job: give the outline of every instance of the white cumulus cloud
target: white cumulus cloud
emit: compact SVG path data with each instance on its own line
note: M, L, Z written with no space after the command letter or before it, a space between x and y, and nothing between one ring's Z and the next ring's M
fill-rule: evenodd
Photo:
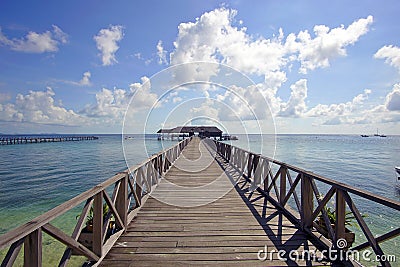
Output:
M237 24L235 18L238 11L222 7L203 14L194 21L181 23L178 28L178 35L174 43L174 49L169 55L171 65L200 61L220 63L226 64L248 75L252 75L265 80L255 85L244 88L237 86L232 88L254 108L254 113L260 118L265 117L265 101L269 104L272 114L282 117L320 117L328 113L333 117L342 116L360 106L369 93L365 92L345 103L326 105L318 105L309 109L306 104L307 96L307 80L303 79L290 86L291 94L287 101L280 98L277 94L287 80L286 72L299 65L298 72L305 74L314 69L328 67L333 59L347 55L347 47L356 43L364 35L368 32L373 21L373 17L369 16L355 20L347 26L341 25L331 28L325 25L317 25L313 27L313 35L306 30L285 35L283 29L279 29L278 34L268 38L261 35L254 36L248 33L242 22ZM182 81L195 80L208 81L218 74L219 69L209 69L200 72L197 68L188 68L174 75L175 80ZM230 93L216 96L237 106L237 114L243 119L255 117L239 104L241 100ZM231 120L226 114L219 114L221 119ZM337 123L343 119L336 119ZM158 51L163 51L158 46ZM256 91L261 92L261 96Z
M45 91L30 91L27 95L19 94L16 96L15 103L0 104L0 120L7 121L29 122L32 123L49 124L73 126L78 126L85 122L84 118L76 113L72 110L69 110L61 106L61 104L56 104L54 99L55 93L50 87Z
M127 105L128 98L127 94L129 93L123 89L118 89L110 90L104 87L102 90L96 93L96 104L86 107L82 113L88 116L93 117L108 117L113 118L122 117Z
M290 86L291 90L291 94L289 99L287 103L283 103L281 106L281 110L278 115L280 116L291 117L299 117L303 115L307 108L305 101L305 100L307 96L307 80L305 79L301 79L294 84Z
M347 116L341 116L340 118L342 123L363 124L397 123L400 122L400 84L395 84L390 92L386 96L382 104L376 105L368 109L358 110L362 112L355 112L362 102L367 98L367 94L371 93L371 90L366 90L366 92L355 97L352 102L353 104L353 108L352 110L355 115L351 116L351 112L347 112Z
M386 96L385 107L390 111L400 111L400 84L395 84L392 91Z
M129 90L121 89L116 88L112 90L105 88L96 93L96 103L86 106L80 113L90 117L99 118L104 118L108 122L117 123L121 123L129 105L128 112L133 113L151 107L157 102L157 94L151 92L151 84L149 78L145 77L141 77L141 83L132 83Z
M79 81L61 80L56 80L67 84L69 84L77 86L91 86L92 84L90 80L91 76L91 72L87 71L83 73L83 77Z
M2 32L0 27L0 44L7 46L12 50L21 52L30 53L37 53L54 52L58 51L60 44L64 44L68 42L68 35L61 30L57 25L53 25L51 30L46 31L43 33L39 33L31 31L24 37L19 39L10 39L5 36Z
M165 51L163 47L162 42L160 39L158 43L157 42L157 47L158 63L159 65L166 64L168 63L166 58L167 52L168 51Z
M198 61L218 62L227 64L244 72L262 74L271 71L277 70L284 65L286 61L284 57L285 53L285 49L278 38L272 39L266 39L262 37L254 40L251 36L246 33L246 28L243 27L239 28L233 25L233 20L237 13L235 10L231 10L224 8L221 8L205 13L194 22L181 23L178 28L178 35L174 44L175 50L170 53L170 58L171 64L175 64Z
M373 21L373 16L368 16L367 18L363 18L353 22L353 23L346 28L342 25L339 27L332 29L324 25L315 25L314 30L315 38L312 38L308 31L303 31L298 34L296 40L293 40L293 37L288 39L295 43L291 45L298 50L298 58L301 63L300 73L305 73L309 70L313 70L319 67L325 67L329 66L329 60L336 57L346 55L346 51L345 47L349 45L353 45L360 37L368 32L369 28Z
M123 27L120 25L111 25L109 28L101 29L98 34L94 37L97 47L101 54L103 66L111 65L118 62L115 57L115 53L119 50L118 42L122 40L123 36Z
M83 75L82 79L79 82L80 85L85 86L90 86L91 84L90 80L91 76L91 74L88 70L87 72L84 72Z
M400 71L400 48L396 46L390 45L389 46L385 46L379 49L374 55L375 58L381 59L385 59L385 62L398 69L399 73Z
M363 93L357 95L350 101L343 103L331 104L329 105L319 104L309 110L305 114L305 116L312 117L317 117L322 119L322 124L329 125L333 125L345 123L351 124L360 123L366 123L366 117L361 114L366 112L365 111L361 112L363 105L368 98L372 91L366 88Z
M299 72L305 73L309 70L329 66L330 60L336 57L346 55L346 47L358 41L361 36L367 33L373 21L373 17L362 18L355 21L346 28L344 25L331 29L324 25L316 25L313 30L316 37L311 36L307 30L297 33L291 33L285 38L283 30L279 28L279 34L270 38L260 36L256 38L247 33L247 28L241 25L237 26L233 25L238 11L229 9L223 7L203 14L194 22L181 23L178 28L178 35L174 43L175 50L170 53L171 64L176 64L197 61L204 61L224 63L248 74L264 75L270 72L282 71L291 61L300 61L300 67Z

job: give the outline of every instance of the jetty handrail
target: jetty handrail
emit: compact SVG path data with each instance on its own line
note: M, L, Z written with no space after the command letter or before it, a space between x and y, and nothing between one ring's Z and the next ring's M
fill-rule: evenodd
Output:
M256 190L282 211L301 229L318 239L322 235L316 235L322 231L321 227L326 227L330 240L329 245L338 250L345 249L338 246L338 240L345 238L346 226L345 227L346 213L351 212L367 240L367 241L350 249L354 251L362 250L370 247L378 257L382 266L391 266L389 261L381 259L386 259L380 243L400 235L400 227L388 230L385 234L375 237L368 226L350 194L378 203L394 210L400 211L400 202L380 196L374 194L302 169L276 160L229 144L214 140L217 152L232 166L237 169L251 186L251 190ZM336 220L332 226L327 213L328 203L335 195L335 212ZM320 194L316 181L330 187L325 195ZM293 207L285 208L292 197L298 211L292 209ZM315 223L318 216L322 221L322 225ZM273 164L278 169L274 174L272 168Z
M126 231L127 227L148 197L150 192L169 169L192 138L187 138L177 144L154 155L137 165L115 175L102 183L67 201L23 225L0 236L0 250L10 246L1 266L12 266L16 259L23 245L24 266L42 266L42 232L46 233L67 246L58 266L66 266L72 254L82 255L94 262L99 262L111 248L121 234ZM71 236L49 223L70 210L82 204L84 205ZM92 246L88 247L81 243L80 238L90 213L93 214ZM114 184L111 196L107 193L107 189ZM115 224L113 232L109 232L110 223ZM108 207L108 211L104 212L104 206Z

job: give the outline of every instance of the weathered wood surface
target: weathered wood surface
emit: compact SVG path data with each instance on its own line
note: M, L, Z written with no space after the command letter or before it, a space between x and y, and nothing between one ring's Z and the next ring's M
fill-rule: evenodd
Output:
M232 170L225 172L219 163L199 139L194 138L184 150L180 157L169 171L129 225L126 232L121 236L99 266L178 266L199 265L246 266L319 266L327 264L326 262L292 261L282 261L278 259L277 253L272 253L272 260L260 261L257 257L257 252L267 246L269 252L273 250L296 250L300 252L306 250L316 250L305 234L300 231L281 213L256 192L252 193L239 183L235 188L233 184L241 177ZM224 160L218 156L217 157L222 165ZM181 205L170 205L165 203L178 203ZM176 189L171 183L182 187Z

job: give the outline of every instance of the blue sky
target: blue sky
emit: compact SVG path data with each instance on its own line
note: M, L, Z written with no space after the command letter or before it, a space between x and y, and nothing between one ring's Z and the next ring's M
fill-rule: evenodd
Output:
M3 1L0 5L0 133L120 133L124 124L126 132L153 132L159 128L191 123L217 124L232 132L253 132L302 133L362 134L375 132L377 128L385 134L400 134L400 3L396 1L144 1L115 1L105 4L95 1ZM181 82L202 81L202 85L180 86L175 79L171 88L171 80L179 76ZM202 62L202 72L192 66L192 62ZM246 84L238 81L247 77L253 82ZM186 68L173 68L178 64L188 64ZM227 80L229 70L235 73ZM214 86L222 81L225 87ZM225 72L226 78L217 77Z

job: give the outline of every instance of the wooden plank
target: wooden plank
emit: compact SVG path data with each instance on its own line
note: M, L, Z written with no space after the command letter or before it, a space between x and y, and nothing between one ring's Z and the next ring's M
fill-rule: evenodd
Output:
M379 255L382 259L381 255L384 255L384 253L373 235L368 226L362 217L361 213L359 211L350 197L347 192L343 192L343 196L353 214L357 221L360 227L368 241L371 247L374 251L376 255ZM380 261L383 267L384 266L390 266L390 263L387 261Z
M311 178L307 176L302 176L301 187L301 198L302 214L301 212L302 218L303 228L310 228L312 225L312 218L314 202L313 201L313 191L311 183Z
M282 204L283 208L284 207L292 194L293 194L297 208L298 208L299 213L301 209L301 204L296 191L295 190L297 186L301 179L301 175L299 173L297 176L294 182L293 182L291 177L290 172L287 172L287 175L290 186L290 188Z
M116 220L117 226L122 227L120 228L125 228L125 224L120 217L118 212L116 208L113 204L110 198L107 193L108 192L103 192L103 195L106 202L108 206L111 211L111 212L114 216ZM122 204L123 208L125 205L126 204ZM124 209L125 211L127 210L125 209ZM103 232L105 232L104 230ZM126 197L126 194L125 195Z
M83 255L84 255L90 259L95 261L99 260L99 257L87 248L78 242L73 238L69 236L57 228L50 224L47 224L43 226L43 230L50 235L72 249L79 252Z
M220 231L217 230L213 231L199 231L195 232L183 231L146 231L130 232L126 232L123 237L142 236L169 236L174 235L179 237L184 236L258 236L262 234L265 234L265 232L257 231L241 231L233 232L229 230ZM279 234L280 231L277 228L275 236Z
M400 235L400 228L397 228L387 233L377 237L375 239L378 243L383 242L389 239L396 237ZM366 242L361 244L356 246L357 247L351 248L354 250L362 250L366 248L370 247L370 245L368 241Z
M244 235L224 235L202 236L198 235L188 236L177 236L173 234L167 236L123 236L119 239L119 243L123 246L129 246L129 242L153 242L186 241L222 241L220 240L229 241L271 241L271 237L268 235ZM283 232L279 237L282 242L289 240L307 240L308 235L297 232L296 234ZM118 245L116 243L116 248Z
M114 259L118 261L125 260L129 260L131 263L136 262L162 262L166 265L171 266L169 262L174 261L193 261L193 263L199 265L204 264L203 262L219 261L234 262L241 262L244 264L248 261L258 261L257 252L245 253L216 253L212 254L188 253L180 254L158 253L146 254L128 253L114 254L111 250L107 258L108 259ZM283 262L278 257L277 253L274 253L273 256L272 266L276 266L275 262ZM292 261L287 261L284 266L298 266ZM270 262L266 261L268 262L264 262L264 266ZM103 266L107 266L105 263Z
M100 192L94 196L93 213L93 251L96 255L100 257L102 256L103 240L103 202L102 204L103 197L103 193L102 191Z
M238 261L230 261L218 260L208 261L204 260L200 262L192 260L179 260L159 261L160 262L152 261L121 260L119 261L109 260L105 260L103 266L111 267L132 266L142 266L157 267L174 266L178 267L197 266L208 266L229 267L233 266L238 267L247 267L251 266L254 267L277 266L289 266L286 262L276 260L274 261L262 261L258 260ZM303 261L298 261L293 265L298 266L310 266L309 262ZM320 264L316 263L311 266L325 266L327 265L322 263Z
M286 184L287 168L283 167L280 173L280 184L279 201L282 206L283 206L285 200L286 194Z
M128 190L128 185L129 173L125 173L125 178L121 180L121 182L119 190L117 194L116 204L115 202L116 211L121 221L123 229L125 230L127 225L128 204L128 198L127 200Z
M30 234L25 238L24 245L24 266L27 267L41 267L42 265L42 231L43 230L39 229Z
M80 235L87 216L93 203L93 198L89 198L85 204L84 208L83 208L80 216L77 223L71 236L74 240L77 240L79 236ZM71 248L67 248L64 252L59 264L59 267L63 267L67 266L68 261L70 258L72 254L72 250Z
M337 248L337 241L340 239L344 238L345 230L345 225L346 207L346 203L344 199L343 192L342 190L337 190L336 195L336 206L335 213L336 217L335 226L335 233L334 244Z
M21 249L23 244L24 244L24 239L22 239L12 244L2 262L1 267L12 267Z

